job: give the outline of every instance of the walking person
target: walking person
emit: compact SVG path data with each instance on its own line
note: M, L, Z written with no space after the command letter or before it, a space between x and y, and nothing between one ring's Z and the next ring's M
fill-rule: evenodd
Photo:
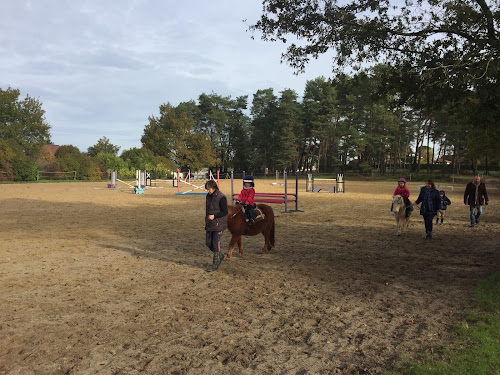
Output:
M432 239L433 219L441 208L441 200L439 192L435 187L435 183L431 180L427 180L425 186L421 188L419 195L417 199L413 204L414 205L421 203L420 210L420 215L422 215L424 220L426 233L426 239Z
M470 206L470 226L473 227L479 223L479 219L482 214L482 205L488 205L488 197L486 187L484 183L480 181L480 176L476 175L473 180L467 184L465 189L464 196L464 204L465 204Z
M208 192L206 196L206 211L205 220L206 240L206 244L213 253L213 261L211 266L206 270L209 272L216 271L224 258L224 256L220 249L220 240L223 232L227 227L227 216L228 214L227 199L223 193L218 189L217 182L212 179L205 184L205 188Z
M450 200L446 195L445 191L440 189L439 194L440 192L441 204L441 208L438 212L435 225L436 224L438 224L440 219L440 223L443 224L446 211L448 205L452 205Z

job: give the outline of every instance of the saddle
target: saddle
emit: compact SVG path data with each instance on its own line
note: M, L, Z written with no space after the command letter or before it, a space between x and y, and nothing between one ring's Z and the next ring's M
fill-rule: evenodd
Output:
M256 223L265 219L265 216L264 212L257 206L255 204L253 208L254 212L254 219ZM242 212L246 214L245 207L244 205L241 205L241 208Z

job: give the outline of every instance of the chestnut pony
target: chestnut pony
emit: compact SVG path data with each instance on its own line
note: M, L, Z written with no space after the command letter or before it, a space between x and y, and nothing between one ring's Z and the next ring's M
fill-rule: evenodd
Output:
M228 205L228 213L227 224L229 232L232 234L227 255L227 259L231 258L233 250L236 244L238 244L239 251L239 255L243 257L242 235L253 236L262 233L265 239L265 243L262 252L265 253L270 250L274 246L275 238L275 230L274 213L272 208L265 204L257 204L257 207L265 214L263 219L258 217L254 225L248 227L246 220L246 216L240 205Z

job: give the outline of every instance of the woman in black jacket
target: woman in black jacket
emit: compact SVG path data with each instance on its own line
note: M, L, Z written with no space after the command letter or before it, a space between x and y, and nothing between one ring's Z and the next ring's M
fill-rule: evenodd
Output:
M425 185L420 191L420 193L417 199L413 204L416 205L421 203L420 209L420 213L424 219L426 234L426 239L432 239L433 219L441 208L441 200L439 192L435 187L433 180L427 180Z

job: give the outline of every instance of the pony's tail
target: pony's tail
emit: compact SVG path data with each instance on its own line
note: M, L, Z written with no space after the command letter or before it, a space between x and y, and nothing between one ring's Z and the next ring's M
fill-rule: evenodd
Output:
M275 221L273 220L270 233L270 240L269 240L271 248L272 247L274 247L275 243Z

